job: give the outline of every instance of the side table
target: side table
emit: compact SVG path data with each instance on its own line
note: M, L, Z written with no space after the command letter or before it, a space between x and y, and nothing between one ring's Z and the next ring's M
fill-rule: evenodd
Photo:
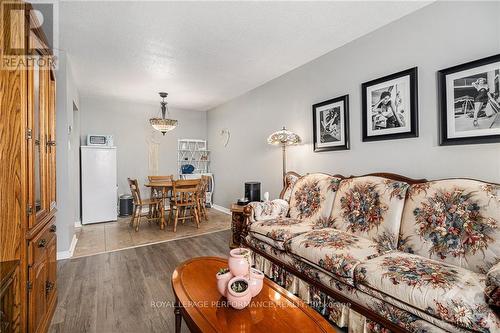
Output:
M243 206L235 204L232 204L230 211L231 211L232 216L231 229L232 233L229 246L231 249L239 247L241 243L241 236L246 222L247 214L248 209L244 209L248 206Z

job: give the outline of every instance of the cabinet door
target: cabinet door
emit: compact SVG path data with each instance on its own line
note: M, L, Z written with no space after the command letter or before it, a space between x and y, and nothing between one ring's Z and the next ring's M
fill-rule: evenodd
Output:
M28 332L39 332L43 327L43 322L47 307L46 300L47 263L46 255L37 264L29 268L29 280L31 284L31 288L29 291L29 306L28 311L29 325Z
M55 73L51 70L49 73L48 98L47 127L48 134L47 138L48 156L48 187L49 209L52 210L56 207L56 151L55 126L56 116L55 112L56 98L56 94Z
M42 221L49 210L47 188L47 147L46 143L47 139L47 108L48 84L47 69L39 66L35 60L32 70L29 71L28 90L29 115L28 120L28 125L31 130L31 140L28 151L30 183L29 184L29 203L32 214L29 219L29 227L32 228Z
M52 237L52 238L47 247L47 262L48 266L47 270L46 291L46 303L48 307L52 304L53 300L57 293L56 275L57 273L56 248L56 237Z

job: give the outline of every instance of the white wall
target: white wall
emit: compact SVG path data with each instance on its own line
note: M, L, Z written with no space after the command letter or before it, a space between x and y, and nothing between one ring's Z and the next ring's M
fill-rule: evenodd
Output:
M206 139L206 112L193 111L173 109L169 108L171 117L179 121L178 127L164 136L150 126L148 119L159 114L160 100L158 96L158 103L152 104L136 103L132 101L100 96L82 96L80 107L80 130L82 137L82 144L85 144L86 134L112 134L117 148L118 176L119 194L130 193L126 177L137 178L140 184L144 184L149 174L148 153L148 140L153 139L160 143L159 150L159 175L165 175L172 174L177 176L177 142L178 138ZM145 193L146 189L142 187L141 191L148 197L150 193Z
M227 207L243 194L243 181L255 180L262 181L262 191L270 191L272 196L277 196L281 187L281 149L266 144L267 136L284 125L300 134L304 141L303 145L290 148L288 152L288 169L301 173L322 172L356 175L380 171L393 172L412 177L434 179L442 177L471 177L500 183L500 144L468 145L443 147L438 145L438 118L436 72L447 67L500 53L500 2L439 2L428 6L356 40L292 71L208 112L208 136L212 153L212 170L216 176L215 203ZM361 142L361 83L409 68L418 65L420 136L417 138L372 142ZM311 105L343 94L350 94L350 131L351 151L314 153L312 146L312 116ZM229 146L224 149L219 133L223 127L232 131Z
M70 58L63 50L59 51L58 67L56 74L56 88L57 92L56 103L56 154L57 208L56 219L57 229L58 253L67 252L70 248L74 233L74 223L79 220L79 214L77 214L75 206L78 202L75 177L79 177L75 156L80 147L72 145L72 136L68 128L73 128L73 103L79 105L79 95L73 77Z

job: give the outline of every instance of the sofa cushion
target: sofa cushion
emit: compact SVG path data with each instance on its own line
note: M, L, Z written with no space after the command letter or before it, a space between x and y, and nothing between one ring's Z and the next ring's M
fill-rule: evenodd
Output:
M486 273L490 267L500 260L500 186L467 179L449 179L424 183L411 186L408 192L408 196L403 215L399 248L403 251L416 254L466 268L479 273Z
M341 179L337 177L330 176L325 174L316 174L307 175L300 178L295 184L291 193L289 217L315 223L321 220L325 221L329 221L331 211L338 185Z
M316 305L332 307L335 301L331 298L318 301L314 295L318 289L300 280L297 287L291 274L283 274L281 263L289 265L318 283L344 296L357 303L369 308L410 332L421 333L430 333L447 332L466 333L471 331L459 328L452 324L430 315L425 312L407 305L394 299L378 295L374 296L372 290L368 293L360 290L335 278L332 278L332 274L313 266L293 255L277 250L269 245L247 236L248 243L270 255L277 264L275 266L254 252L256 267L264 272L269 277L280 284L283 282L287 289L300 297L312 306ZM338 320L343 314L336 313L341 316L336 318L335 314L331 313L329 319L342 326ZM348 315L351 328L351 316L353 312L349 311ZM382 329L375 332L387 332ZM328 314L322 311L323 316ZM496 333L495 329L489 330ZM290 290L289 286L293 286Z
M292 191L295 184L300 177L300 176L297 175L293 173L287 173L285 176L285 186L286 186L282 195L282 199L288 202L290 202L291 196Z
M290 253L311 265L322 269L341 281L354 286L354 269L360 262L374 256L378 255L377 244L369 240L338 230L331 228L322 228L324 229L314 230L295 237L285 243L285 249Z
M311 230L316 226L312 223L307 221L303 221L299 219L287 218L279 218L266 221L255 222L250 225L249 232L252 236L283 251L284 249L283 243L291 238Z
M485 302L484 295L485 276L462 268L419 256L398 251L394 251L381 256L377 257L360 264L356 269L356 282L360 290L370 292L370 289L374 291L375 295L380 293L386 297L391 297L436 317L462 327L473 330L483 332L485 327L497 327L500 322L494 313Z
M258 202L252 202L248 204L252 207L252 212L250 216L250 222L270 220L273 219L286 217L289 209L289 205L287 201L280 199L270 200L272 201Z
M407 183L391 180L386 178L371 176L360 177L342 180L338 189L332 212L332 217L335 228L369 239L389 249L396 249L401 218L405 199L406 191L409 186Z

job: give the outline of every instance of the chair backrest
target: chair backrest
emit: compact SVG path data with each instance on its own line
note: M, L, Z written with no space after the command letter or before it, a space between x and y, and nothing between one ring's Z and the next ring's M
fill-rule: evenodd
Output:
M205 192L208 190L208 187L211 180L211 177L209 176L202 175L201 178L200 192L204 193Z
M186 180L177 180L173 182L173 199L176 204L191 204L195 203L198 195L200 183L201 183L201 179L188 179Z
M140 204L141 202L141 198L140 191L137 179L135 179L127 178L128 181L132 196L135 204Z
M173 175L168 175L164 176L148 176L148 179L150 183L161 182L169 181L173 181Z

